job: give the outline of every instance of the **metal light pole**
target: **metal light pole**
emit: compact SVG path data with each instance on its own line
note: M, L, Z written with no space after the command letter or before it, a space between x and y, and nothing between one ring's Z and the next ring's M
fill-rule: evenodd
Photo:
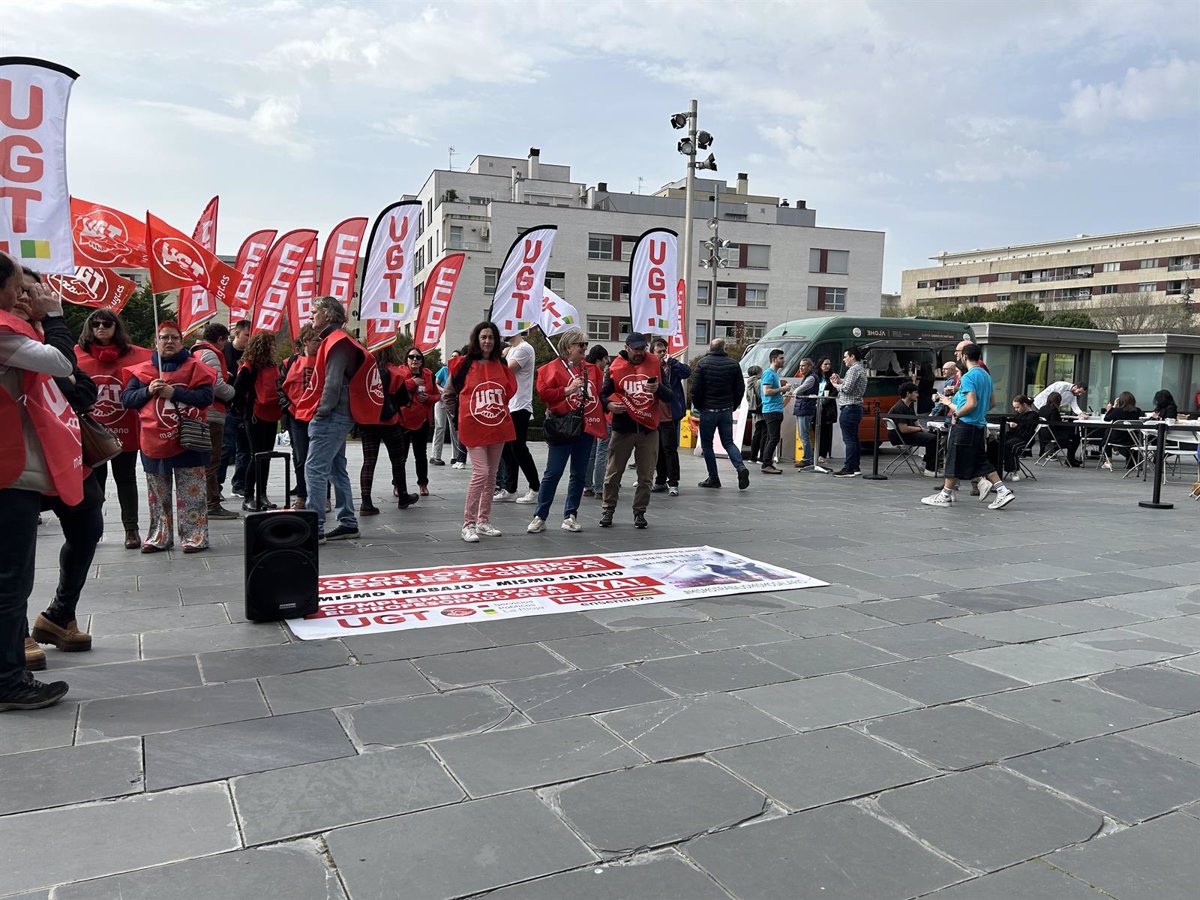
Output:
M709 220L708 224L713 233L712 238L704 242L704 248L708 251L708 255L700 260L701 267L710 270L710 301L711 311L708 337L710 341L715 337L716 321L716 307L717 277L718 269L728 267L728 261L721 256L721 252L731 244L728 240L723 241L719 235L719 193L713 193L713 216Z
M685 308L689 308L688 315L694 321L690 310L692 295L692 261L693 236L695 172L698 103L694 98L690 103L688 115L688 134L690 151L687 155L683 233L682 276L684 284ZM685 344L690 346L691 340L689 335L684 335Z

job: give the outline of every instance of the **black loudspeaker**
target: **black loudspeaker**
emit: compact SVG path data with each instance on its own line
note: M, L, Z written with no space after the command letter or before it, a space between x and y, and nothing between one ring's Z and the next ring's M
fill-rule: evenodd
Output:
M246 618L252 621L273 621L306 616L317 611L319 558L317 512L310 510L278 509L247 514L244 521L245 543L245 583L244 606ZM285 501L291 491L290 454L277 452L255 454L254 465L269 465L270 458L283 458L285 462ZM247 476L247 484L254 484L254 467Z

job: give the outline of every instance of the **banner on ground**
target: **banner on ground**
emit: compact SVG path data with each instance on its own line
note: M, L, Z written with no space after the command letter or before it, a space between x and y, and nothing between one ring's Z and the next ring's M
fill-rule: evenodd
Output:
M713 547L703 546L500 562L486 562L415 569L322 576L319 585L321 601L318 613L287 623L298 639L307 640L568 612L575 612L746 593L789 590L826 585L823 581Z
M366 217L356 217L345 220L334 228L327 241L322 262L318 296L333 296L341 302L349 318L357 275L357 265L368 221Z
M0 153L0 248L17 258L20 263L42 273L72 275L75 269L65 151L66 120L71 89L78 74L69 68L47 61L23 57L4 57L0 59Z
M510 248L498 277L490 317L497 325L503 337L525 331L538 324L542 312L545 278L557 229L556 225L543 225L527 230L519 235Z
M276 241L263 264L258 280L252 312L252 333L263 331L277 333L282 326L283 316L288 310L288 302L312 245L317 239L317 231L310 229L298 229L285 234Z
M688 349L686 313L687 307L687 295L685 281L681 278L677 282L676 301L676 306L678 318L678 329L668 338L668 353L673 356Z
M465 259L465 253L451 253L439 260L425 283L421 305L413 338L414 345L422 352L426 352L440 344L447 322L448 311Z
M217 302L214 296L198 285L192 285L181 289L178 300L178 323L184 338L205 325L216 316ZM215 254L218 209L219 197L214 196L210 201L201 215L191 237L204 249Z
M679 332L679 321L677 294L678 274L677 254L678 234L670 229L658 228L645 231L638 240L630 260L630 303L632 330L643 333L669 336Z
M274 228L254 232L243 241L236 258L235 267L243 274L230 307L230 322L235 323L249 318L263 263L278 233Z
M289 307L289 323L291 339L295 344L301 327L311 322L312 316L312 307L316 289L317 241L313 240L292 290Z
M144 221L109 207L72 197L70 201L73 243L76 262L78 266L148 268L149 264L146 248L146 227Z
M418 218L422 209L421 201L400 201L384 209L375 222L368 244L361 294L359 317L364 322L386 322L397 324L410 322L416 317L417 307L414 286L414 251L418 230Z
M55 275L44 276L48 286L60 296L63 301L86 307L108 310L116 314L121 311L137 288L137 282L119 276L111 270L86 267L78 267L73 276Z
M146 228L151 288L156 293L179 289L192 285L201 285L223 302L234 293L242 274L190 238L147 211Z
M579 327L582 317L576 308L548 288L545 288L538 325L546 336L558 334L573 326Z

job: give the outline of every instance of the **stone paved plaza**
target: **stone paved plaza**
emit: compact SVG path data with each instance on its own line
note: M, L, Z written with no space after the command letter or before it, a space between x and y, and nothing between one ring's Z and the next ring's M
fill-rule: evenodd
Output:
M562 533L524 534L532 507L503 504L492 518L506 535L468 546L457 535L468 472L433 468L433 494L411 509L364 520L362 540L322 547L323 574L708 543L824 579L828 587L297 643L282 625L246 623L242 615L242 524L214 522L212 553L145 556L121 549L115 499L80 613L96 649L69 656L48 648L49 676L70 682L68 701L49 711L0 715L0 896L59 900L489 898L496 900L836 900L1099 900L1192 900L1200 883L1200 507L1186 498L1192 478L1166 487L1173 511L1139 509L1149 486L1119 474L1047 468L999 513L966 496L950 510L919 505L935 483L908 473L880 482L794 474L701 492L701 463L686 457L682 496L654 495L647 532L631 528L629 484L613 530L597 529L598 501L584 499L583 534ZM52 516L41 530L35 612L53 591L58 534Z

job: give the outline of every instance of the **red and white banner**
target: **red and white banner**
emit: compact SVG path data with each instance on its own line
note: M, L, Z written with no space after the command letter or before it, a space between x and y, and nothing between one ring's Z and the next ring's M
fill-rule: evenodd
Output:
M202 327L215 317L217 310L217 300L208 291L197 285L181 288L178 300L178 323L184 337ZM193 239L204 249L215 254L219 197L214 196L203 211L193 232Z
M543 225L528 230L519 235L510 248L498 277L491 312L491 320L496 323L502 336L516 334L537 325L542 312L545 278L557 229L556 225Z
M242 274L190 238L148 212L146 222L151 288L156 293L179 289L192 285L202 286L223 302L234 293Z
M111 270L86 267L78 267L73 276L46 275L45 280L49 287L66 302L82 306L107 310L119 314L137 288L137 282L119 276Z
M312 304L315 297L316 285L316 275L317 241L313 240L307 256L293 287L288 317L291 337L294 344L298 337L300 328L312 320Z
M281 328L291 294L312 245L317 239L317 231L309 229L298 229L287 233L276 241L263 264L256 291L251 316L253 334L262 331L278 332Z
M541 314L537 323L545 335L550 336L560 333L573 326L580 326L581 316L576 308L547 287L544 292Z
M267 229L252 233L243 241L236 258L235 267L243 274L230 307L230 322L234 323L249 318L262 264L278 234L277 230Z
M421 305L413 337L414 345L424 353L440 344L447 323L448 311L465 259L465 253L453 253L445 256L438 262L425 283Z
M14 256L22 264L42 273L71 275L75 270L65 152L66 119L71 89L78 74L63 65L25 57L0 57L0 194L0 249Z
M678 319L678 330L671 334L668 341L668 355L675 355L687 350L688 346L686 315L687 307L687 297L685 281L681 278L677 282L676 304Z
M357 265L368 220L365 216L345 220L334 228L327 241L322 261L318 296L334 296L340 301L349 316L357 277Z
M78 266L148 268L149 264L146 248L146 227L144 221L109 207L72 197L70 203L74 252Z
M418 230L418 220L422 207L421 201L400 201L383 210L375 222L368 244L361 295L359 317L362 322L390 322L400 324L412 321L415 317L418 305L414 290L414 251Z
M642 234L635 246L630 262L630 294L631 326L634 331L652 334L670 336L679 331L677 296L678 270L678 237L675 231L659 228L649 230Z
M449 565L427 568L325 576L319 579L320 609L309 617L287 623L297 638L308 640L557 613L581 611L736 594L790 590L825 585L823 581L713 547L704 546L472 564Z

